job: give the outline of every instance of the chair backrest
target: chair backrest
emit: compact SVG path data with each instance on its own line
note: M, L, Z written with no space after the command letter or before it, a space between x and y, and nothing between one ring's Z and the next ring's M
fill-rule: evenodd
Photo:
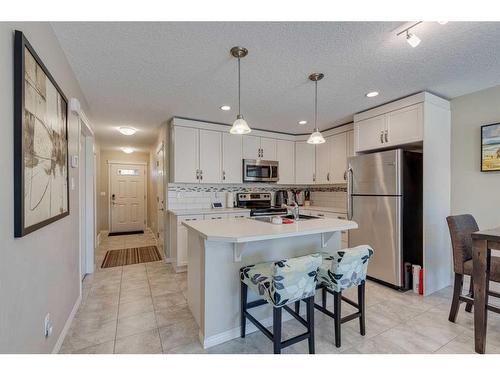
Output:
M359 285L366 280L367 269L369 260L374 252L368 245L361 245L356 247L339 250L329 255L324 258L327 262L331 261L330 273L331 271L330 279L336 281L337 285L337 290L340 291L355 286Z
M464 270L464 263L472 258L472 242L471 233L478 231L479 228L473 216L469 214L463 214L465 215L448 216L446 219L448 224L452 245L453 251L454 273L463 274Z
M270 295L276 306L283 305L298 300L309 297L315 294L318 267L321 265L322 259L321 254L317 253L304 256L281 260L273 263L271 288Z

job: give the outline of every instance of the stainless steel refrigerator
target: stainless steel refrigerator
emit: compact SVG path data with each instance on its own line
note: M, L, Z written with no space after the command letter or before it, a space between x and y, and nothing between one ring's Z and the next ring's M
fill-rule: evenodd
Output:
M349 247L366 244L374 248L374 255L370 261L368 269L368 277L397 288L404 288L405 280L404 263L417 264L422 264L422 158L420 153L397 149L392 150L355 156L348 159L348 218L358 223L358 229L349 231Z

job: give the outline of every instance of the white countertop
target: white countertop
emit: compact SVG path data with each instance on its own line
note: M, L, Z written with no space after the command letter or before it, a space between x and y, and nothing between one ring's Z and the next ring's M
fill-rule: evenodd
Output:
M356 229L359 225L352 221L328 218L298 221L292 224L284 224L278 225L247 218L236 218L238 219L206 220L181 223L186 227L195 231L206 240L223 242L238 243L267 240L282 238L334 232L352 229Z
M196 215L211 214L239 213L240 212L250 212L250 209L240 208L200 208L196 209L168 209L168 213L170 213L176 216Z

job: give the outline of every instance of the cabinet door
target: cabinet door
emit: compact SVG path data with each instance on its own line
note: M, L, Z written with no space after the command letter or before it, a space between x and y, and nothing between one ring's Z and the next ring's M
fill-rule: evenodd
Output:
M315 164L315 149L314 145L309 144L305 141L300 141L295 143L295 148L296 152L295 155L296 158L295 163L295 179L297 184L314 184Z
M316 169L315 182L318 184L327 184L331 183L332 179L332 169L331 171L332 163L332 137L325 138L325 143L321 144L315 146Z
M193 183L199 182L197 178L197 171L199 168L199 133L198 129L175 126L173 133L173 145L174 153L173 157L174 161L174 182Z
M391 112L387 114L387 141L386 146L390 146L422 141L423 139L423 104L417 104Z
M276 151L276 159L279 163L279 179L278 184L295 184L295 145L293 141L277 140Z
M247 135L243 136L243 158L246 159L258 159L259 157L259 151L261 142L261 138L259 137Z
M221 132L216 131L200 130L199 133L200 176L200 182L205 183L218 183L222 182L222 147Z
M187 264L188 241L187 237L188 235L188 231L186 227L181 223L184 221L188 222L192 221L203 220L203 215L194 215L190 216L179 217L178 220L177 229L176 264L178 267L183 266Z
M381 115L375 117L364 120L359 121L354 124L355 138L355 150L356 152L369 150L384 147L383 138L383 133L385 129L386 115Z
M347 157L350 157L355 156L354 145L354 130L350 130L352 131L347 132Z
M277 148L277 141L276 139L266 138L261 138L261 142L260 146L262 150L262 154L261 158L265 160L276 160Z
M239 135L235 135L228 133L223 133L222 138L223 149L222 154L222 166L223 170L222 179L222 183L242 183L242 137Z
M332 162L330 182L334 184L342 183L346 182L347 153L347 133L341 133L331 137L331 158Z

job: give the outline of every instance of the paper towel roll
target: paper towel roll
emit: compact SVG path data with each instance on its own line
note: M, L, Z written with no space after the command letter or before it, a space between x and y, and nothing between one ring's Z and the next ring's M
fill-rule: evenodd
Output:
M420 276L420 272L421 266L417 265L413 265L412 268L412 276L413 292L418 294L419 292Z
M226 206L227 208L231 208L234 207L234 194L231 192L227 192L226 197Z

